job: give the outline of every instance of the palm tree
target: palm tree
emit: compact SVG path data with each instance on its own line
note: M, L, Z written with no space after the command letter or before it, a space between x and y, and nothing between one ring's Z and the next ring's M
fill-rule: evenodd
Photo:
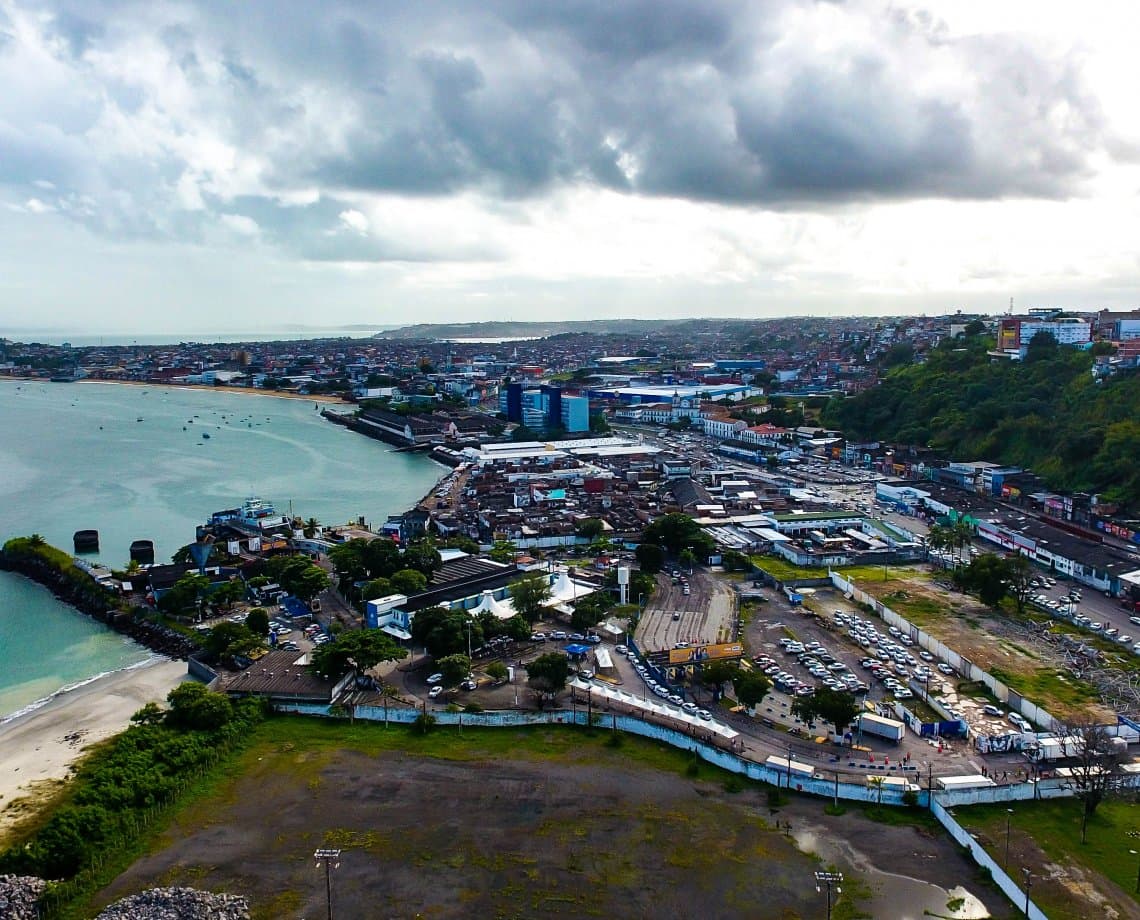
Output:
M963 565L962 550L970 546L972 540L974 535L974 527L965 520L961 518L952 525L951 530L952 539L958 553L957 565Z
M28 546L34 549L40 548L46 545L46 540L40 533L33 533L28 539Z
M309 539L313 538L321 527L320 522L311 516L304 524L303 529L304 536Z

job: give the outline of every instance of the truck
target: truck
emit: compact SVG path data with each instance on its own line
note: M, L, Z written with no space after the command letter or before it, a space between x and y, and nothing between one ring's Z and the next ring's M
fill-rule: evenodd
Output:
M862 733L883 738L897 743L902 740L905 732L905 726L902 722L868 713L863 713L857 721L856 726Z
M945 791L954 791L966 789L991 787L996 785L995 781L989 777L978 774L946 776L934 778L938 788Z
M766 758L766 765L777 772L800 778L812 778L814 774L814 768L808 764L773 755Z
M1084 740L1077 736L1058 737L1054 736L1040 739L1024 748L1025 755L1032 763L1045 763L1079 756L1084 746Z

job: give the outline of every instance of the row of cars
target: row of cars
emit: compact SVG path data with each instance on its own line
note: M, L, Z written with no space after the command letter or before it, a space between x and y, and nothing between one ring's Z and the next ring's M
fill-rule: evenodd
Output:
M849 692L855 694L866 694L870 688L855 675L845 663L839 660L817 641L804 643L788 638L780 638L779 643L785 653L796 657L799 662L821 686L832 690ZM811 696L816 692L817 684L801 680L764 654L753 657L753 663L771 680L776 687L788 693L801 697Z
M686 701L681 695L655 680L648 668L639 660L636 652L623 645L619 645L615 647L615 653L623 655L630 661L650 692L672 706L691 715L695 715L704 720L711 720L711 713L707 710L700 708L694 703Z
M596 634L569 633L561 630L556 630L549 633L538 631L531 634L529 641L543 643L549 641L567 641L581 643L599 644L602 640L600 636Z

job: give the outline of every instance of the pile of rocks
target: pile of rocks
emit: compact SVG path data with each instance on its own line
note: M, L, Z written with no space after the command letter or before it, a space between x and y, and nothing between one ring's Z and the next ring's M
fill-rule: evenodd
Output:
M97 920L249 920L250 916L248 903L244 897L225 894L216 894L189 888L156 888L123 899L111 905L98 915Z
M9 875L0 875L0 917L16 920L35 920L38 916L37 903L46 886L45 880L35 877L28 877Z

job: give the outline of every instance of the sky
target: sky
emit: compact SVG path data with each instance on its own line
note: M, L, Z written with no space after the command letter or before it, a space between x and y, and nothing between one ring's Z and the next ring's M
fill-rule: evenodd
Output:
M1140 115L1134 3L987 2L715 0L486 0L450 3L373 0L144 0L0 0L0 334L32 330L170 333L492 320L998 312L1008 307L1133 308L1140 274Z

